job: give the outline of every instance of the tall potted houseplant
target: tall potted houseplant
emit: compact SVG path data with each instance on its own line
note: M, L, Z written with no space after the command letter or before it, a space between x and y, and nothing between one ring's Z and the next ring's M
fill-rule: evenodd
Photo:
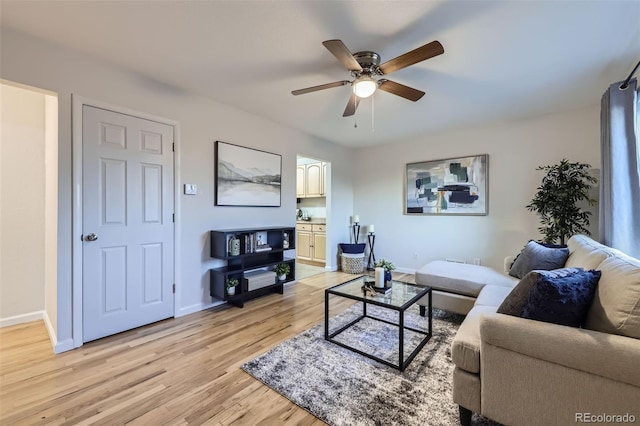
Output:
M578 162L572 163L563 158L558 164L539 167L535 170L541 170L546 172L536 194L526 208L538 214L540 218L541 225L538 229L544 236L544 241L548 243L559 242L563 245L569 237L577 233L583 233L590 236L588 229L591 212L583 210L578 204L583 201L592 206L597 202L589 196L589 190L598 180L589 173L590 165Z

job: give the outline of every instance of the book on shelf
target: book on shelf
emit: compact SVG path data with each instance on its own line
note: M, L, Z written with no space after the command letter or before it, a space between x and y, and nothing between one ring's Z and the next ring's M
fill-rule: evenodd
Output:
M266 232L253 232L248 234L244 235L244 241L245 253L251 253L267 251L272 250L271 246L266 242L267 236Z

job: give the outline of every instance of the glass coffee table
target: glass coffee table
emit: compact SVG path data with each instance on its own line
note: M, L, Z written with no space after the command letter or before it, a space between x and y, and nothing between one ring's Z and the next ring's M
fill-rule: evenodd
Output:
M380 293L373 295L363 290L364 283L372 281L372 277L364 276L330 288L325 290L325 340L332 342L374 360L403 371L411 362L432 336L432 287L425 287L398 281L391 281L392 290L387 294ZM372 354L373 351L362 350L340 341L335 338L361 321L366 318L381 322L398 328L398 363L396 364ZM338 327L335 331L329 332L329 304L331 295L337 296L362 302L362 312L354 319L345 324ZM427 316L428 326L426 331L405 325L405 314L406 310L427 294L429 303L428 302ZM367 311L367 305L374 305L398 312L398 322L372 316ZM405 357L404 347L406 329L421 336L417 346Z

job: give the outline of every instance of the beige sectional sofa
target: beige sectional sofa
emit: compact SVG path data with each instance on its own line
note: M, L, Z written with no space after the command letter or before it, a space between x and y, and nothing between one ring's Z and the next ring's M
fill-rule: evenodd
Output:
M499 286L487 282L477 294L473 305L457 333L452 346L452 359L455 365L453 376L453 400L460 406L460 423L469 425L473 411L506 425L566 425L580 423L610 424L632 418L640 424L640 261L596 242L586 236L578 235L568 240L570 254L564 266L600 270L601 276L583 328L569 327L495 313L512 288L501 278Z

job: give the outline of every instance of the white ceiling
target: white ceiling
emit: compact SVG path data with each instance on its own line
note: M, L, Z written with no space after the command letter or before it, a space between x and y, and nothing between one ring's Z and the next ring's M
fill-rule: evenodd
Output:
M624 79L640 58L640 1L410 1L232 1L111 2L1 1L1 25L83 51L187 91L191 91L339 144L356 147L390 142L431 132L495 121L552 113L597 104L609 83ZM339 38L354 52L370 49L380 54L383 62L436 39L446 48L444 54L389 75L389 79L427 92L416 104L382 91L375 95L374 128L372 132L371 101L363 100L354 119L341 117L351 89L346 86L294 97L290 90L351 78L321 43L325 40Z

